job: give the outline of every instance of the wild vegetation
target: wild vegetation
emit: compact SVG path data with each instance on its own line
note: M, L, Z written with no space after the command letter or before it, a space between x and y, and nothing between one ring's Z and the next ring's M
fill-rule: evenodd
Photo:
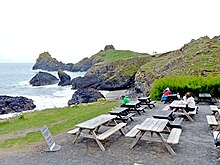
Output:
M219 98L220 88L220 74L216 75L218 76L211 76L207 77L199 76L198 77L192 76L169 76L162 78L159 79L155 81L151 90L151 98L154 99L158 100L161 98L162 92L166 87L169 87L171 91L175 92L173 93L179 92L182 97L186 92L191 92L194 96L198 96L199 93L209 93L214 97Z
M23 147L26 145L36 142L43 141L43 137L40 132L39 128L43 127L46 124L49 128L50 132L54 135L74 128L75 125L79 123L92 118L99 115L107 113L115 107L119 107L119 103L116 101L100 101L96 103L82 104L72 107L59 108L49 109L41 111L37 111L29 113L24 113L20 116L7 121L1 122L0 125L0 148L15 147ZM8 137L3 139L2 137Z

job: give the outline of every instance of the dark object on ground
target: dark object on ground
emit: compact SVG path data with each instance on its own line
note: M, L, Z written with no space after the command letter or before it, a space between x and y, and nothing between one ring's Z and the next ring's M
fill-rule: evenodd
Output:
M70 105L82 103L96 102L99 98L105 98L98 90L91 88L81 88L79 89L73 94L72 99L68 101L68 105Z
M55 84L59 82L59 78L58 80L56 77L49 73L45 72L40 72L38 73L29 81L30 85L35 86L39 86L50 85Z
M10 113L19 112L30 110L33 110L36 106L33 102L33 100L31 99L29 99L25 97L20 96L20 97L3 96L0 96L0 114L6 114Z

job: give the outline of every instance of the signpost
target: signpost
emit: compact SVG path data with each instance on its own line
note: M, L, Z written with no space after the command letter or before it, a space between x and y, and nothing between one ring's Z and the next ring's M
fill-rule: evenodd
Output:
M55 143L55 142L47 126L45 126L41 128L40 129L48 145L48 149L45 151L50 151L48 152L52 151L56 151L60 150L61 146Z

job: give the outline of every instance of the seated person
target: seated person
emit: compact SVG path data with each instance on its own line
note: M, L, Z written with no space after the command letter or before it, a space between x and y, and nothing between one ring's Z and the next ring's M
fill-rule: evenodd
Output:
M193 111L194 111L195 107L195 101L191 94L192 93L187 92L183 98L186 103L186 112Z
M121 107L125 107L126 104L130 102L130 98L129 100L128 96L124 96L124 95L120 98L122 98L122 102Z
M161 98L161 101L166 101L168 97L168 96L171 92L169 88L167 87L163 92L163 94Z

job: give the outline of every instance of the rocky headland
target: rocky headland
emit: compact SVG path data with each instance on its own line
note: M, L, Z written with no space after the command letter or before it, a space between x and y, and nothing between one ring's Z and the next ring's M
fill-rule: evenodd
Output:
M211 39L206 36L196 40L192 40L179 49L164 53L151 55L146 53L139 53L127 50L116 50L113 45L106 45L104 49L89 58L85 58L75 64L71 64L71 63L63 65L63 63L56 60L53 63L54 59L46 53L40 55L32 69L42 69L49 70L52 68L58 70L58 69L72 71L86 71L85 77L78 77L71 80L72 87L73 89L84 88L94 88L100 90L116 90L133 88L135 92L140 92L146 95L149 94L152 85L155 80L168 75L171 76L179 75L179 76L183 75L206 76L210 74L219 74L220 70L220 37L218 36ZM57 67L50 67L55 66Z

